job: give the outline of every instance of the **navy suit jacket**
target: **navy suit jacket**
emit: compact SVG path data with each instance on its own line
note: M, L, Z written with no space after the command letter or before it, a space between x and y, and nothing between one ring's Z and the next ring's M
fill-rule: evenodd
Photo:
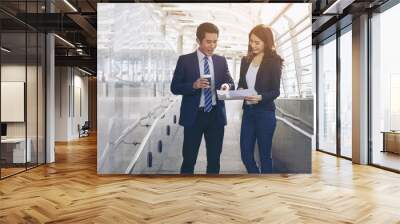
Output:
M171 84L171 92L176 95L183 95L182 99L180 113L179 124L185 127L191 127L195 122L199 107L201 95L201 89L193 89L193 83L200 77L199 64L196 51L192 53L180 56L178 60ZM222 56L214 55L212 57L214 70L215 90L219 90L222 84L226 83L230 84L230 89L235 89L234 84L229 72L226 59ZM217 122L222 126L226 125L226 114L224 101L219 100L216 98Z

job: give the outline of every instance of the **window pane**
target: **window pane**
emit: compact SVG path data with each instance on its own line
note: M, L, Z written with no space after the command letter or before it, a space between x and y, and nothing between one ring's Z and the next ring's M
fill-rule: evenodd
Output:
M350 31L341 36L340 41L340 61L341 65L340 82L340 104L341 136L341 155L351 158L352 156L352 35Z
M319 88L319 100L318 107L319 119L318 123L319 131L319 149L332 153L336 153L336 41L334 40L326 44L319 47Z
M1 144L1 172L2 178L25 170L26 157L30 163L30 141L26 142L26 121L24 115L25 111L25 102L26 80L26 72L27 68L26 63L26 32L22 32L18 33L1 33L1 46L9 50L5 51L1 50L1 95L2 99L1 106L1 119L2 127L7 131L3 131L2 136L6 138L7 144ZM28 144L28 155L26 148Z
M28 32L27 35L27 54L28 52L27 59L27 79L26 83L27 93L27 97L26 101L27 105L27 132L28 148L30 148L30 157L27 164L28 168L32 167L37 165L37 148L38 144L37 139L37 103L38 105L37 96L37 77L38 69L37 65L38 59L37 55L38 51L37 46L38 36L36 32Z
M400 38L400 33L393 27L398 27L398 21L400 21L400 4L399 4L382 13L374 15L372 19L372 76L371 85L372 90L371 109L371 119L372 123L371 127L372 137L372 163L393 169L400 170L400 158L399 154L394 153L399 151L400 125L399 97L400 95L400 66L399 59L400 46L398 42ZM382 132L391 132L386 134L387 138L385 140ZM397 133L391 133L393 131Z
M45 38L45 34L39 32L38 49L38 61L39 59L38 66L38 164L42 164L45 163L45 108L45 81L46 83L45 74L45 63L46 57L45 46L46 42Z

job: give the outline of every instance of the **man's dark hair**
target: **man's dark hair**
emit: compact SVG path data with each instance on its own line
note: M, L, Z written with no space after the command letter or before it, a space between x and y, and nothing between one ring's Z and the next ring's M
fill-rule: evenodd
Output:
M205 33L216 33L218 37L219 33L219 31L216 25L215 25L211 23L206 22L201 24L197 27L196 35L197 39L201 42L204 37L205 37Z

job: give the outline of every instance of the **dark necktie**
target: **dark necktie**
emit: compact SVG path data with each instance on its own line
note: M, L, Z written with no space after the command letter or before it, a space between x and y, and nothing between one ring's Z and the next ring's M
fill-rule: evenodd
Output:
M210 112L212 109L212 100L211 85L211 81L210 84L210 88L205 88L204 91L204 111L206 112ZM208 58L206 55L204 58L204 74L206 75L210 75L210 71L208 62Z

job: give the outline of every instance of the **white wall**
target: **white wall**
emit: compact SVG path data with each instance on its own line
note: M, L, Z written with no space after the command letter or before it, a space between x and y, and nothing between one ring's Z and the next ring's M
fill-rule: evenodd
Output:
M85 76L77 69L69 67L56 67L56 75L55 108L55 121L56 125L55 137L55 141L67 141L79 138L78 128L78 124L83 125L88 119L88 78ZM81 106L81 114L79 108L80 104Z
M75 90L73 98L74 98L74 108L72 108L72 114L71 125L72 129L70 134L74 137L72 138L78 138L79 133L77 128L78 124L83 125L85 121L88 121L88 77L86 76L84 77L80 75L76 75L76 71L75 69L74 82L74 90ZM81 108L81 113L79 110L79 105ZM80 106L79 104L79 100L81 101ZM80 95L80 100L78 97ZM80 93L79 92L80 89Z
M68 93L68 87L70 82L69 80L70 78L68 74L68 67L56 67L55 70L55 141L66 141L68 138L68 127L67 123L69 114L68 111L68 102L69 98Z
M25 65L20 65L14 64L16 65L2 65L1 68L1 81L18 81L25 82L25 76L26 72L25 69L26 69ZM10 137L25 137L25 123L23 122L10 122L12 123L7 123L7 136ZM7 108L1 108L1 110L7 110Z
M7 82L8 81L13 82L17 81L18 82L26 82L25 78L27 70L28 74L36 73L36 67L30 66L25 67L25 65L11 64L6 64L1 66L1 81ZM32 113L32 107L36 109L36 88L32 89L33 88L27 88L28 92L27 93L28 98L26 103L31 107L28 111L27 118L29 123L28 126L28 138L30 133L31 128L36 129L36 113ZM26 122L7 122L7 137L25 137L25 130ZM29 85L36 85L36 80L29 80ZM1 108L1 110L6 110L10 108ZM34 105L30 105L33 101ZM34 121L35 124L30 123Z

